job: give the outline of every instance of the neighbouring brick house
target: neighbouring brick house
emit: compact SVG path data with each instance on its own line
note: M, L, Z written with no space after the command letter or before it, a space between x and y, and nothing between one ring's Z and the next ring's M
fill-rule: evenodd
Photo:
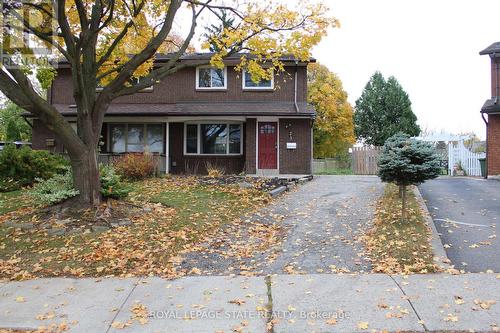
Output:
M481 110L482 116L485 121L487 128L487 169L488 176L496 176L500 175L500 42L495 42L487 48L480 52L480 55L489 55L491 60L491 98L485 102Z
M241 173L262 175L295 174L310 174L312 159L312 129L315 113L313 108L307 104L307 62L296 61L291 58L283 58L285 72L275 73L274 78L255 84L246 72L236 72L235 67L239 61L239 55L225 58L225 68L221 70L207 66L187 67L169 76L153 86L133 95L120 97L113 102L106 113L102 130L102 148L101 161L123 153L149 151L159 156L162 171L169 173L205 173L208 165L216 165L228 173ZM76 109L74 104L71 73L68 64L59 63L57 76L48 92L49 101L71 122L76 122ZM64 144L37 119L33 119L33 148L64 152ZM183 56L180 61L193 64L211 57L209 52ZM168 60L168 55L158 55L155 61L159 63Z

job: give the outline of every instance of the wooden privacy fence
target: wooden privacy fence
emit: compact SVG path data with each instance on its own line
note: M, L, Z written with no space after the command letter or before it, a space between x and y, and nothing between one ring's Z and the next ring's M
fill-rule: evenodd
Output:
M378 175L378 168L377 163L382 147L374 146L376 147L365 146L367 147L352 147L352 168L353 174L362 175Z

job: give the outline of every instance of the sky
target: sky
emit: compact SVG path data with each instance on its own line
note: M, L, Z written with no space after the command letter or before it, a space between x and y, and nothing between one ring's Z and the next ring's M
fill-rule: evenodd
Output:
M339 76L353 106L374 71L380 71L387 77L391 75L396 77L410 97L413 110L421 127L429 131L456 133L473 132L485 139L485 125L479 112L484 101L490 97L490 60L488 56L480 56L478 52L495 42L500 41L500 0L477 0L473 1L453 0L326 0L332 15L340 20L341 28L332 29L329 34L313 51L313 56Z

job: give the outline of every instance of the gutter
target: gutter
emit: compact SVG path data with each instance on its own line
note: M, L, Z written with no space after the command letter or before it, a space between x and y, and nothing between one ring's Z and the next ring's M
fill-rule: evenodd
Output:
M298 60L295 60L295 66L294 89L294 104L296 112L297 113L301 112L299 110L299 108L297 102L297 98L298 82L297 84L298 76Z

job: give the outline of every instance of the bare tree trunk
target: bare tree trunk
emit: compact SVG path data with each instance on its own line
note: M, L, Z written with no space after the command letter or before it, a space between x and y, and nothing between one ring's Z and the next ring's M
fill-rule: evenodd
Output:
M100 180L96 153L94 149L83 152L81 156L71 157L71 164L73 172L73 179L75 187L79 192L78 200L80 204L85 205L97 206L101 203Z
M406 186L404 185L400 185L400 191L402 199L402 212L401 217L402 215L402 221L404 222L406 219Z

